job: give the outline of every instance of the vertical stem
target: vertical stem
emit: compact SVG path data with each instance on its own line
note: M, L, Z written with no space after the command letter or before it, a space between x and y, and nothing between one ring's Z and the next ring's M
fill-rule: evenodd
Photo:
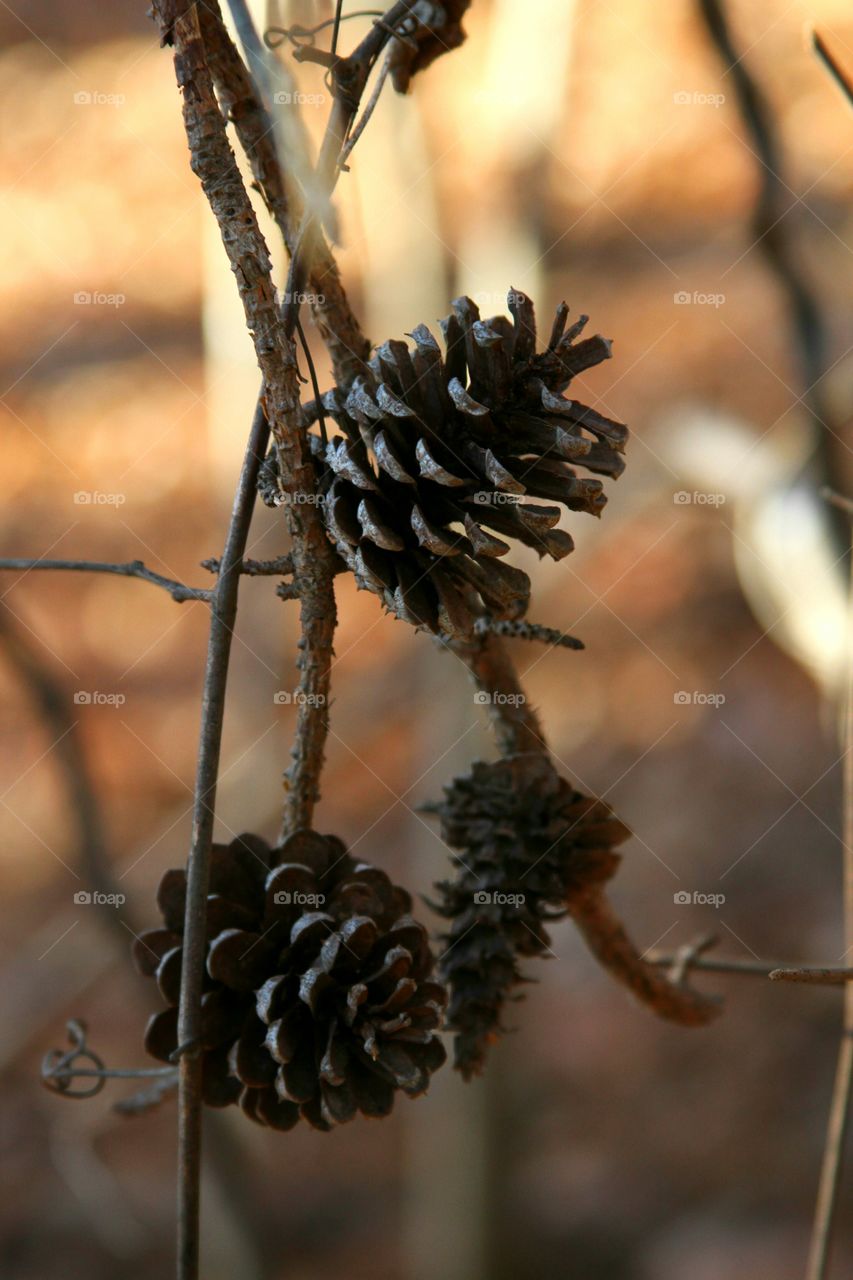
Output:
M254 506L258 470L267 446L269 429L262 407L257 406L235 496L218 579L211 601L211 617L202 702L201 725L194 800L192 838L188 869L178 1033L180 1057L178 1163L178 1280L197 1280L199 1272L201 1139L201 1060L198 1043L205 950L206 911L217 780L220 759L227 679L241 568Z
M850 1124L851 1100L853 1096L853 983L845 983L843 1024L818 1190L813 1229L805 1280L828 1280L833 1230L837 1212L846 1137ZM844 766L843 771L843 900L845 951L844 962L848 961L853 949L853 576L848 605L847 666L843 731Z

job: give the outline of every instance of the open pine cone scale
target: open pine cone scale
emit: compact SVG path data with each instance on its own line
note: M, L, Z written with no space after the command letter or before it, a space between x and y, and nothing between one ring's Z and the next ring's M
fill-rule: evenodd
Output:
M529 575L504 560L514 540L559 560L573 549L572 536L558 528L562 508L599 515L606 500L601 480L577 474L572 464L614 478L622 472L626 427L561 394L575 375L609 357L611 343L598 336L578 341L586 316L566 330L567 306L559 307L547 349L537 355L534 307L525 295L512 291L508 298L513 320L499 316L483 321L473 300L459 297L442 324L445 353L425 324L412 330L413 347L395 339L381 344L365 371L346 393L334 388L322 398L322 407L342 431L325 446L312 436L324 491L324 516L329 534L360 586L373 592L400 618L454 638L470 638L476 618L486 612L497 618L518 618L526 611L530 593Z

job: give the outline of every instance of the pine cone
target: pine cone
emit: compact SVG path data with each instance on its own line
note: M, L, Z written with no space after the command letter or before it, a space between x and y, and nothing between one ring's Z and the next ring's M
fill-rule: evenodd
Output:
M513 322L500 315L482 322L476 305L465 296L453 302L453 313L442 322L446 355L424 324L413 330L414 350L399 340L384 343L348 393L334 389L323 397L323 408L343 432L323 448L319 438L311 437L320 460L326 525L338 551L362 587L372 591L400 618L454 638L470 638L476 617L519 618L529 605L529 575L502 560L512 538L558 560L573 550L571 535L555 527L561 516L560 506L519 502L520 494L598 515L606 501L601 480L577 477L569 462L615 478L622 470L627 428L560 394L575 375L609 357L610 342L599 336L575 342L588 318L582 317L566 331L567 306L559 307L547 350L537 354L534 308L527 296L513 291L507 296Z
M274 851L260 838L249 834L213 848L207 918L207 964L202 1002L203 1098L212 1107L238 1102L249 1118L278 1129L291 1129L301 1117L323 1131L356 1115L384 1116L390 1112L397 1088L412 1097L424 1092L446 1055L437 1034L446 1001L445 988L428 978L434 964L425 929L410 916L411 898L379 869L355 861L338 838L300 831ZM186 875L179 869L165 873L157 896L166 927L141 934L133 950L140 971L154 976L170 1007L151 1018L145 1036L146 1049L156 1058L169 1062L176 1049Z
M392 81L396 92L405 93L408 89L412 76L427 67L439 56L461 45L466 37L460 22L472 0L445 0L441 3L435 3L430 0L417 0L401 26L406 33L405 37L393 40L389 47L389 62Z
M503 1006L513 988L523 981L517 958L544 954L551 944L545 923L565 916L571 896L612 876L620 860L612 848L630 835L605 803L583 796L557 774L545 755L532 753L507 757L492 763L476 762L469 776L454 779L438 808L445 842L459 851L456 879L439 884L438 912L452 921L439 973L451 990L447 1025L456 1032L455 1065L467 1079L482 1070L488 1045L498 1039Z

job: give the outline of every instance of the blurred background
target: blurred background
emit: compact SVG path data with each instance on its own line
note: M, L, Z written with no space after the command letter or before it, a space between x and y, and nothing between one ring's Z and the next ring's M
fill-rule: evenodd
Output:
M582 789L605 796L634 832L612 894L640 947L674 947L712 930L723 954L746 959L842 964L840 764L833 700L845 625L841 543L814 495L821 478L850 493L853 122L842 96L805 44L803 24L816 22L843 63L853 68L853 17L843 0L736 0L727 7L739 59L766 97L783 156L776 205L759 236L753 214L767 171L738 109L736 68L713 47L695 2L474 0L466 45L422 74L405 100L385 94L339 188L342 271L365 330L376 343L438 320L461 291L496 313L510 285L534 296L543 331L561 298L614 342L614 359L582 379L576 395L632 426L628 465L601 522L574 518L577 552L561 564L524 562L535 578L533 619L582 637L583 654L516 646L516 658L563 769ZM334 1134L262 1132L233 1110L210 1121L205 1280L533 1280L795 1280L804 1264L840 1023L839 991L699 974L697 985L726 994L726 1016L702 1032L659 1024L598 970L569 924L561 923L485 1079L466 1086L447 1068L424 1100L401 1103L381 1128L362 1119ZM218 553L259 379L219 241L190 170L171 63L140 3L40 0L1 9L0 395L2 555L133 560L197 586L211 581L198 562ZM158 996L129 964L131 929L154 923L153 891L162 872L186 857L207 612L139 581L26 572L2 575L0 850L3 906L0 1251L9 1280L133 1280L170 1274L174 1225L175 1103L132 1121L109 1109L134 1086L113 1082L91 1103L63 1101L41 1088L38 1065L73 1015L86 1018L93 1047L115 1068L143 1064L142 1030ZM340 577L332 727L319 823L423 894L448 870L447 852L420 807L493 744L463 667ZM295 713L274 695L295 688L296 605L276 599L273 579L243 580L219 795L220 831L275 832ZM73 899L97 886L97 869L79 855L79 801L62 766L68 737L80 740L103 812L103 845L127 902L107 911ZM815 308L806 329L825 341L816 381L791 320L790 289L767 250L779 241ZM298 69L305 121L318 138L330 106L320 74ZM280 517L260 507L249 554L265 558L287 550ZM283 26L328 18L329 4L300 0L257 17ZM853 1215L842 1211L834 1275L853 1270ZM57 686L47 719L24 669ZM367 28L364 17L343 26L345 49ZM322 386L329 385L328 360L312 334Z

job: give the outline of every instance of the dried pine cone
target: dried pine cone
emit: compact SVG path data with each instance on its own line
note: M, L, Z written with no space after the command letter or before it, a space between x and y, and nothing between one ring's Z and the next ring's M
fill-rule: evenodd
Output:
M338 551L362 587L372 591L400 618L454 638L470 638L476 617L518 618L526 611L530 590L529 575L503 561L512 538L558 560L573 550L571 535L557 528L561 507L519 501L521 494L598 515L606 500L599 479L577 477L569 462L615 478L622 470L626 427L561 394L575 375L609 357L611 344L599 335L576 342L586 316L566 330L567 306L559 307L547 350L537 354L534 308L527 296L513 291L507 296L513 322L500 315L482 322L476 305L465 296L453 302L453 313L442 322L446 355L424 324L413 330L414 350L399 340L384 343L348 392L333 389L323 397L323 408L343 432L324 447L312 436L320 461L326 525Z
M353 859L338 838L300 831L274 851L257 836L245 835L213 849L208 910L208 949L202 1006L203 1096L209 1105L222 1106L238 1101L248 1117L277 1129L291 1129L302 1116L315 1128L327 1130L357 1113L381 1117L390 1113L397 1088L413 1097L423 1092L446 1055L437 1034L446 1001L445 988L428 978L434 963L424 928L410 916L411 898L382 871ZM142 934L133 948L139 969L155 978L170 1007L150 1019L145 1046L154 1057L167 1062L176 1049L186 875L178 870L165 873L157 896L166 927Z
M438 808L444 842L458 850L456 879L439 884L438 912L452 921L439 971L451 990L447 1025L456 1032L455 1065L467 1079L482 1070L486 1051L501 1030L502 1009L513 988L523 981L517 957L543 955L551 943L544 924L565 915L569 898L578 891L609 879L620 861L612 849L630 834L603 802L583 796L557 774L545 755L532 753L507 757L492 763L475 762L470 775L454 779Z
M392 41L389 47L389 63L392 81L397 92L406 93L413 75L427 67L439 56L461 45L466 37L460 22L472 0L442 0L441 4L428 0L417 0L400 26L406 36Z

